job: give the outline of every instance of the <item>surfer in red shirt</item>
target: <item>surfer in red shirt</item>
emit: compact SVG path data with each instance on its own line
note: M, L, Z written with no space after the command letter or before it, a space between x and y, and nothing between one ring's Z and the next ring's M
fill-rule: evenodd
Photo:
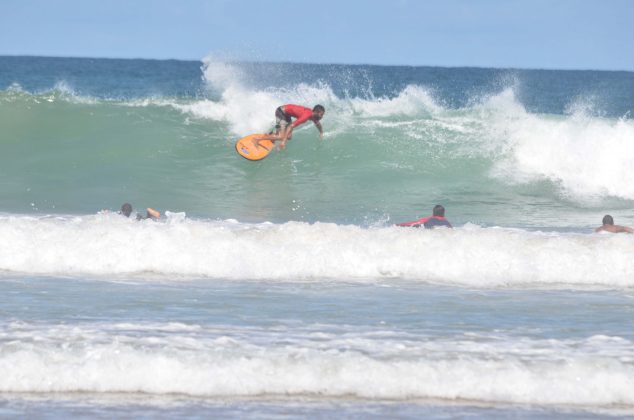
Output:
M287 141L292 138L292 133L294 128L310 120L314 123L320 133L320 138L323 138L323 129L320 121L323 117L325 113L325 108L321 105L315 105L312 110L309 108L292 104L287 104L277 108L275 112L276 121L275 132L265 136L255 139L256 145L259 145L260 140L280 141L278 147L280 150L284 149ZM291 120L295 117L295 121Z
M414 221L410 222L406 222L397 224L397 226L408 227L417 227L423 226L427 229L432 229L438 227L442 227L453 228L449 221L445 217L445 208L441 205L436 205L433 209L433 216L427 217Z

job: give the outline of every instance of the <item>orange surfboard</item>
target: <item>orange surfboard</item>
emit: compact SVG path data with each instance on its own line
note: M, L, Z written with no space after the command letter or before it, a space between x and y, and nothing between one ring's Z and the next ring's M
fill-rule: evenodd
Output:
M235 145L236 151L243 157L249 160L256 161L264 158L273 150L274 146L273 142L269 140L264 140L260 141L257 147L254 144L254 138L265 136L267 134L258 134L249 135L238 140Z

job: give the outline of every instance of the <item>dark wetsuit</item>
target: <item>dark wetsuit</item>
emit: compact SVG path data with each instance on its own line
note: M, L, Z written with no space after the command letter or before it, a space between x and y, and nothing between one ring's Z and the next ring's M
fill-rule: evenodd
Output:
M436 227L445 227L452 228L452 226L448 220L443 217L439 216L431 216L427 217L414 221L410 222L406 222L398 224L397 226L412 227L419 227L422 225L427 229L432 229Z

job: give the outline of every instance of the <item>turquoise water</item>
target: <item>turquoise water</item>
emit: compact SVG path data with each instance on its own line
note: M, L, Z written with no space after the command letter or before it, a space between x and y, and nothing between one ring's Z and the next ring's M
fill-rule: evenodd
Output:
M439 418L473 416L488 418L581 418L634 415L633 237L591 233L606 212L619 223L634 225L634 124L631 118L634 73L243 63L207 59L201 62L0 57L0 341L0 415L39 417L288 417ZM247 162L234 152L236 138L271 127L275 108L284 102L326 106L323 141L313 127L299 128L287 148L259 162ZM441 202L456 230L399 229L392 224L428 215ZM127 200L140 212L149 205L165 214L159 222L124 219L115 212Z
M455 223L532 227L593 227L607 209L618 212L621 222L633 224L631 175L633 123L629 117L633 81L631 73L497 70L246 64L97 60L3 58L5 70L0 75L0 123L3 127L0 167L5 212L81 214L116 208L125 201L200 217L258 222L321 221L362 225L408 220L427 214L434 203L443 202ZM284 102L323 103L327 108L325 140L320 141L313 127L299 129L289 149L256 164L236 158L232 145L240 136L271 128L274 108ZM17 72L15 60L27 69L30 63L45 67Z

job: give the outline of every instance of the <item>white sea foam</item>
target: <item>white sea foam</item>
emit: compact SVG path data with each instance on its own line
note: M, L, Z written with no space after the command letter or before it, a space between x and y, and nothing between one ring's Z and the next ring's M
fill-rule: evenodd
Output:
M483 104L480 109L488 112L489 131L493 146L503 151L496 159L493 172L496 177L514 182L525 182L537 179L547 179L561 187L563 193L571 198L586 199L607 196L634 199L634 174L631 170L634 165L634 121L626 119L607 119L590 116L583 107L575 107L575 113L569 116L548 116L531 114L516 100L512 91L508 90Z
M22 323L4 325L0 332L4 343L0 352L0 392L141 392L157 394L174 393L201 396L309 395L325 397L349 396L392 399L435 398L515 403L606 405L634 405L634 342L617 337L592 336L585 339L547 340L482 335L435 338L387 330L383 331L321 325L319 330L277 328L272 330L252 327L222 326L191 328L157 324L33 325Z
M266 130L270 128L274 120L274 110L279 106L286 103L297 103L311 106L319 103L326 106L330 121L336 120L340 123L351 124L350 117L354 116L372 118L399 115L418 115L422 112L436 111L441 109L435 102L428 90L420 86L412 85L407 87L395 98L338 98L329 86L321 82L313 84L301 83L291 88L252 89L245 81L247 77L239 65L226 63L209 58L204 60L203 77L210 89L220 95L219 100L202 100L184 104L173 103L175 108L201 118L224 121L235 135Z
M309 224L296 222L281 224L248 225L235 222L218 222L171 219L168 223L137 222L112 214L66 218L0 217L0 270L37 274L91 275L111 275L150 272L167 275L236 279L262 279L292 281L320 281L327 279L350 281L372 281L394 278L477 286L511 286L525 284L544 284L601 285L612 287L634 287L634 267L631 256L634 251L634 238L628 235L564 234L533 233L517 230L468 228L433 231L392 227L367 229L326 223Z

